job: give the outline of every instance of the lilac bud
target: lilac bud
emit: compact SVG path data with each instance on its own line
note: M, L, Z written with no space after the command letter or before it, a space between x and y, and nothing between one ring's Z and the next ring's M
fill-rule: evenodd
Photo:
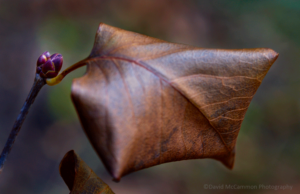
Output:
M37 66L39 66L45 63L50 57L50 53L47 51L46 51L38 58L37 62Z
M55 68L53 62L51 60L47 60L49 61L45 61L47 62L43 64L42 67L42 71L43 73L47 73L49 71L55 71Z
M63 58L61 54L56 53L50 56L50 52L46 51L39 57L37 63L37 67L36 72L40 74L41 77L48 78L53 78L57 76L62 66L63 62Z
M52 61L53 62L55 67L55 71L58 72L60 71L63 63L63 58L61 54L56 53L50 56L50 57Z

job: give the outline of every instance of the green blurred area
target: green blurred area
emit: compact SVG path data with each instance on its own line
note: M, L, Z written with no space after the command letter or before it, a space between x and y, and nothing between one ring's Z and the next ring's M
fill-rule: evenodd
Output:
M199 47L232 49L245 48L270 47L280 54L278 59L267 74L249 107L237 141L236 160L234 170L228 170L220 163L211 159L183 161L165 164L140 171L124 177L120 183L114 183L88 141L81 127L70 97L72 80L85 74L85 66L70 74L57 86L44 88L31 110L4 170L0 177L0 193L65 193L69 192L58 172L58 165L64 154L71 149L75 150L86 163L117 193L226 193L300 193L300 187L300 121L300 90L299 86L300 60L300 1L292 0L232 0L228 1L218 0L205 1L195 0L97 0L85 1L81 0L25 1L20 0L0 1L0 147L4 145L11 126L31 86L37 56L46 50L63 54L65 68L88 56L92 48L95 35L99 22L173 42L193 45ZM223 184L256 185L260 184L283 185L293 185L293 191L277 191L265 189L257 190L224 190L204 189L204 184L218 185Z
M51 17L41 24L43 25L38 26L37 35L39 46L42 50L48 50L52 53L56 52L63 53L67 53L63 55L64 59L67 63L63 66L69 66L84 58L88 56L91 49L93 45L94 34L95 32L90 31L89 33L87 28L79 25L74 21L63 18L55 17ZM70 99L70 95L71 89L72 79L82 76L85 72L85 68L81 68L71 73L65 81L55 87L51 87L49 90L48 99L48 105L52 115L57 119L66 120L72 120L77 119L77 115L74 111L74 108Z

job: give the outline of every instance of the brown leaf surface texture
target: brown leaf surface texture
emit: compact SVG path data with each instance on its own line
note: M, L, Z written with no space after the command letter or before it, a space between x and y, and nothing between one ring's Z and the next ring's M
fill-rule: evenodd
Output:
M72 150L65 155L60 164L59 170L62 177L64 181L67 185L70 190L70 194L114 194L114 192L110 189L108 185L101 180L77 154Z
M197 48L185 45L171 43L106 25L101 23L97 32L93 49L90 55L86 60L87 66L87 73L81 78L75 79L72 86L72 98L83 127L90 141L108 170L117 181L124 175L134 171L160 164L173 161L202 158L213 158L220 161L229 168L233 167L234 161L236 140L247 109L255 93L267 72L278 56L277 52L266 48L231 50Z

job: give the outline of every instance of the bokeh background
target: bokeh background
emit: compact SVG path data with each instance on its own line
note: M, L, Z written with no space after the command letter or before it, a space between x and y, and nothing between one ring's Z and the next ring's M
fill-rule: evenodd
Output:
M84 67L67 76L61 84L53 87L45 86L31 109L0 177L0 194L62 194L70 192L58 173L59 162L67 151L74 149L91 168L117 193L131 194L170 193L174 194L189 193L300 193L300 187L300 81L300 1L292 0L205 0L51 0L0 0L0 149L2 150L11 128L33 82L36 60L39 55L46 50L63 54L64 58L64 68L88 56L92 47L95 33L100 22L128 30L137 32L172 42L187 44L199 47L232 49L241 48L269 47L281 54L266 76L251 103L242 126L237 143L236 163L233 170L228 170L220 162L208 159L184 161L165 164L140 171L126 176L118 183L113 182L89 142L83 131L70 98L71 83L73 78L82 76L85 71ZM204 184L218 185L227 184L250 185L293 185L292 191L277 191L265 189L255 190L222 190L204 189Z

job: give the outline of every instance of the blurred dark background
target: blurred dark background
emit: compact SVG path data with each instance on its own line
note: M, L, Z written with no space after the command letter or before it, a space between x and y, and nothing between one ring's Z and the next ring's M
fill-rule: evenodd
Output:
M179 193L300 193L300 99L299 77L300 69L300 1L292 0L233 0L229 1L219 0L105 0L0 0L0 149L2 150L11 128L33 82L36 61L39 55L46 50L63 54L64 58L64 68L88 56L93 44L94 36L100 22L128 30L173 42L193 45L199 47L232 49L239 48L269 47L281 54L263 81L248 110L238 138L236 162L233 170L228 170L219 162L208 159L184 161L160 165L125 176L119 183L113 182L85 136L81 127L70 98L70 92L72 79L84 75L85 67L67 76L62 83L53 87L45 86L31 109L0 177L0 194L7 194L56 194L70 193L59 174L58 169L60 161L67 151L74 149L91 168L117 193L144 194ZM273 185L290 185L294 187L291 192L262 189L258 190L204 190L204 184Z

